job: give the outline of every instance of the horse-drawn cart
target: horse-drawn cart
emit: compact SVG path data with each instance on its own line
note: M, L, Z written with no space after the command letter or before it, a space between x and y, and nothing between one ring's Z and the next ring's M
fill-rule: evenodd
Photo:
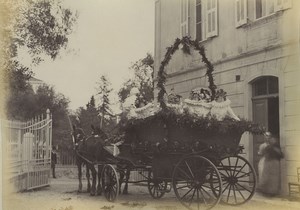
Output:
M210 209L221 201L226 204L235 205L243 204L252 198L256 185L256 175L252 166L241 154L243 148L239 144L243 133L248 131L255 134L261 133L262 129L248 121L239 119L230 108L230 102L226 97L226 93L221 89L217 91L212 74L214 66L205 58L204 48L199 46L197 41L192 41L185 36L182 40L177 39L174 44L168 49L159 69L157 85L159 89L158 98L159 107L151 103L141 108L135 108L130 101L124 103L130 105L125 120L120 122L122 133L121 139L123 143L118 146L106 145L100 142L100 150L96 151L94 144L90 144L96 155L102 154L106 151L110 155L103 155L97 159L103 161L92 163L100 166L102 189L107 199L112 202L117 198L120 186L119 175L121 182L129 171L135 171L140 173L140 178L130 182L134 183L143 182L147 183L149 192L152 197L157 199L173 189L178 200L189 209ZM183 103L177 96L171 100L166 101L166 91L164 85L166 78L164 68L168 63L173 53L178 49L179 44L183 45L183 49L189 51L190 45L199 52L207 68L207 73L209 84L209 89L201 89L193 91L190 98ZM115 152L118 147L119 155Z
M117 163L114 170L111 164L110 172L114 171L116 173L110 173L110 177L103 176L103 186L108 185L105 183L112 183L104 180L114 180L114 187L106 187L114 192L106 192L117 196L118 186L120 185L116 182L117 172L122 167L117 167L119 162L130 164L130 170L143 171L144 179L137 181L147 182L150 195L156 199L161 198L166 192L170 192L173 189L178 200L186 207L190 209L208 209L218 204L220 200L224 203L232 205L238 205L247 202L253 195L255 191L256 181L255 171L251 165L245 158L240 155L242 148L239 144L242 135L249 127L249 123L245 121L237 121L230 119L226 119L221 122L213 119L185 119L185 114L179 116L171 111L164 110L146 119L136 120L126 123L124 142L120 149L120 153L117 157ZM206 125L204 123L209 121L212 124ZM145 178L145 171L149 174ZM206 127L205 131L202 126ZM184 123L180 123L184 119Z

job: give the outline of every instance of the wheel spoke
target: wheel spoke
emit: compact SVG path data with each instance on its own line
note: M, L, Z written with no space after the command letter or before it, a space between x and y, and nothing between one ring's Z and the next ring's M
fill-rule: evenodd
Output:
M231 168L231 164L230 157L227 158L229 163L229 167ZM232 176L232 172L233 171L229 170L230 176Z
M204 202L206 206L207 204L207 202L203 193L201 189L203 188L200 188L199 190L203 199Z
M190 180L192 180L192 179L184 170L179 167L178 168L186 177L187 178Z
M221 161L220 163L222 167L220 168L220 172L222 170L223 171L224 170L227 174L229 176L230 176L228 172L228 170L224 169L225 167L223 163ZM225 175L225 176L226 176L227 175Z
M185 163L187 167L189 170L190 174L191 174L193 179L194 179L194 175L190 167L186 161L185 162Z
M182 189L186 187L188 187L188 185L184 185L186 186L177 187L176 189L179 190L177 189Z
M235 185L232 186L233 190L232 188L234 197L235 200L235 203L237 203L237 199L235 189Z
M239 159L240 158L236 158L236 162L234 167L233 176L237 175L235 174L237 166Z
M236 183L237 185L241 187L247 191L251 193L252 191L251 190L246 188L246 187L243 186L238 183Z
M189 191L182 196L184 197L181 197L181 200L183 200L187 194L189 194L192 190L194 188L189 189L191 190L187 190Z
M211 194L209 193L201 186L200 188L210 197L208 198L212 198Z
M194 188L194 190L189 203L189 206L191 206L195 193L197 189L198 188Z
M229 187L229 191L227 197L227 204L228 202L231 190L231 184Z
M198 210L199 210L200 206L200 202L199 193L199 189L197 189L197 204Z
M244 200L246 200L244 196L236 186L236 188L237 190Z
M253 173L251 172L252 171L248 172L238 177L235 177L239 179L240 178L247 177L251 176L249 175Z
M227 183L227 186L223 189L222 193L222 195L225 191L230 185L231 184Z
M244 164L239 170L236 174L239 174L242 170L247 164L247 162L244 163Z

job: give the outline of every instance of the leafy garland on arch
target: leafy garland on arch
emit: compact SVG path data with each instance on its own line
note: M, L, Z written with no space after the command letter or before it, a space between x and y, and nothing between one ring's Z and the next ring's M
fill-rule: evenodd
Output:
M191 40L191 38L187 36L186 36L181 39L177 38L174 43L174 44L169 47L167 47L167 51L163 60L161 63L158 73L158 80L157 87L159 88L158 97L158 101L162 109L166 109L167 108L166 104L164 100L164 96L166 92L165 86L167 74L166 75L165 68L171 59L173 54L179 49L179 45L182 44L183 48L182 49L184 53L190 54L191 52L191 46L194 50L198 51L202 58L202 62L204 62L207 68L206 75L208 78L209 86L207 87L211 90L212 94L212 95L211 99L214 100L215 98L217 86L215 85L214 80L213 74L214 68L210 61L207 58L205 52L205 48L202 46L200 46L197 40Z
M213 101L216 97L217 87L214 82L213 72L214 68L210 61L207 58L205 54L205 48L199 45L197 40L192 40L188 37L184 37L180 39L177 38L172 46L168 47L165 57L161 63L158 73L158 80L157 87L160 89L158 93L158 101L160 104L161 110L155 114L145 118L121 119L120 125L121 131L124 131L125 141L131 143L135 141L138 143L137 148L144 148L143 151L150 151L158 145L168 142L169 146L167 148L172 150L177 143L186 152L194 150L195 143L199 141L206 144L212 143L200 135L199 138L194 136L200 131L208 137L208 139L218 135L222 139L226 136L238 136L238 141L244 132L249 132L255 134L261 134L264 132L264 128L247 120L243 119L237 121L230 118L225 118L222 122L214 118L200 117L194 116L185 111L181 114L176 113L167 107L166 103L164 100L164 94L166 94L165 84L167 75L165 69L171 59L173 54L179 49L179 45L182 44L184 53L191 54L191 48L199 52L207 69L206 74L208 78L209 86L208 86L212 94L211 98ZM181 132L177 137L183 140L180 142L173 140L174 136L169 138L168 135L175 129ZM233 139L218 142L223 149L227 147L227 142L232 143ZM143 147L150 144L150 149ZM165 130L161 133L161 126ZM161 150L162 153L168 150Z

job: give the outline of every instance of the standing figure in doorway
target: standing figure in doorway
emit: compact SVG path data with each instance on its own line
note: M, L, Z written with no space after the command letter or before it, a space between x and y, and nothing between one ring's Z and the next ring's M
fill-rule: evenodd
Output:
M52 147L51 156L51 162L52 176L54 178L56 178L55 173L55 164L57 163L57 159L56 148L55 146Z
M259 179L258 188L260 192L266 195L272 196L277 195L280 193L280 161L283 157L283 153L281 151L279 144L279 140L269 132L265 132L265 143L261 144L259 148L258 154L262 156L258 164L258 169Z

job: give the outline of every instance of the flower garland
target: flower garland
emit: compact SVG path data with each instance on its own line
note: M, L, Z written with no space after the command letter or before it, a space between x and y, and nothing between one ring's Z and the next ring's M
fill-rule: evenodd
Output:
M203 46L199 46L199 44L197 40L191 40L190 37L186 36L181 39L177 38L174 43L174 44L169 47L167 47L167 51L163 60L159 68L158 75L158 80L157 87L159 88L158 97L158 101L162 109L166 109L167 108L166 104L164 100L164 96L166 93L165 85L166 79L167 74L165 72L165 68L168 64L171 59L173 54L179 49L179 45L181 44L183 45L182 49L184 53L190 54L190 48L193 46L194 50L198 51L202 58L202 62L204 62L207 68L206 74L208 78L209 86L208 86L212 93L211 100L215 100L216 88L217 88L215 84L214 83L214 79L213 74L214 68L210 61L207 58L205 53L205 49Z

